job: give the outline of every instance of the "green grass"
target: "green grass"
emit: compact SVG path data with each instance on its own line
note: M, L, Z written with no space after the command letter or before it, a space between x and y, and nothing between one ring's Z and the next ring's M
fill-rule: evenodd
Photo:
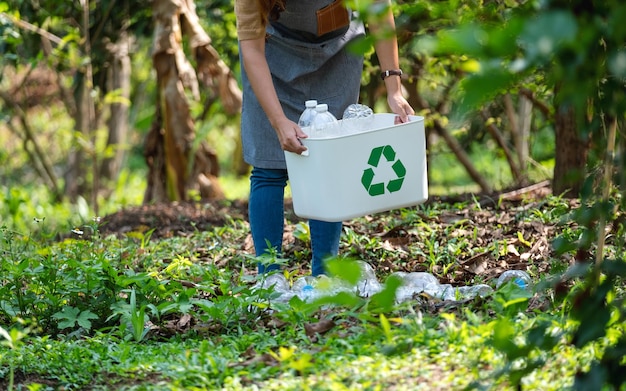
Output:
M576 373L590 369L592 361L623 337L621 322L608 324L606 336L579 347L571 343L579 323L568 316L569 302L555 299L551 284L538 282L549 275L535 268L563 262L557 257L530 265L537 283L532 301L528 293L508 286L487 297L451 305L427 297L391 306L387 290L372 298L336 297L330 307L293 300L282 304L273 302L271 291L252 291L255 261L240 250L249 230L245 221L235 219L223 226L186 236L157 240L139 232L120 237L98 235L98 224L90 221L83 230L94 229L95 235L81 235L55 242L45 229L25 234L6 227L0 229L0 324L5 331L0 353L0 385L8 387L13 378L14 389L169 390L302 390L359 390L396 389L441 390L483 389L514 390L519 380L524 389L560 390L572 387ZM384 260L393 270L376 269L382 283L390 272L432 252L432 272L440 278L453 275L457 262L481 251L499 253L491 242L479 247L471 237L455 238L458 232L471 228L466 219L436 227L432 222L474 209L478 216L484 211L471 203L451 206L436 204L377 216L376 220L356 219L342 240L342 253L375 264ZM558 225L572 209L562 198L550 197L536 209L520 216L518 229L535 224ZM372 235L376 226L385 231L401 225L420 239L400 251ZM306 254L295 252L288 255L287 267L293 279L306 272ZM332 326L317 334L306 331L324 321L332 321ZM561 225L557 232L575 232L576 227Z

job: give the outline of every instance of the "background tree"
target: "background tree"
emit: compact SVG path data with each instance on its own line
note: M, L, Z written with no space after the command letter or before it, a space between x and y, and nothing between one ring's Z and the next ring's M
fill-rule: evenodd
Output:
M118 173L126 146L128 123L127 115L130 98L130 38L128 30L133 27L128 3L116 4L115 0L104 0L97 3L86 1L76 2L36 2L18 1L6 2L2 16L19 30L16 41L4 49L17 55L3 65L13 65L18 69L25 65L27 70L23 80L28 80L29 69L45 69L55 91L74 121L74 136L66 159L67 163L63 174L64 182L63 195L74 201L77 196L91 194L93 206L97 210L97 195L101 173L107 178L114 178ZM100 169L100 155L96 149L96 132L102 125L109 110L107 150ZM139 12L134 14L138 21L147 14ZM20 102L9 102L5 99L13 107ZM21 123L29 124L26 116Z
M39 147L24 107L12 97L17 95L8 91L1 95L13 116L19 112L23 129L19 130L9 121L16 134L24 134L24 140L35 147L26 149L32 157L32 163L49 183L59 198L62 194L74 202L79 195L90 195L93 208L98 211L97 195L117 178L129 146L128 135L132 70L130 66L134 43L150 35L153 24L151 9L140 4L120 3L115 0L73 3L33 2L15 1L1 4L3 24L11 29L3 42L3 51L18 55L4 58L6 67L48 70L54 94L58 94L74 121L73 139L67 153L61 191L57 176ZM177 72L176 66L186 66L179 71L186 83L196 83L192 95L199 100L198 81L182 47L181 33L187 34L203 87L215 92L227 113L234 115L239 111L241 96L233 74L211 45L211 40L201 27L192 2L183 2L183 10L165 6L159 1L153 3L153 9L175 14L153 18L157 24L171 16L170 25L176 25L180 30L165 32L166 50L172 42L177 61L172 71ZM158 137L161 130L162 106L157 104L154 126L157 138L151 135L146 142L148 161L152 170L149 174L149 187L146 191L146 202L187 198L187 191L195 187L203 198L219 197L221 192L215 179L218 169L216 157L204 141L194 145L193 130L177 140L185 140L186 145L172 143L193 156L184 158L192 163L181 166L180 154L169 154L169 168L177 167L183 171L159 170L158 149L165 151L165 138ZM169 81L164 80L162 55L167 52L161 51L154 56L159 86L165 87ZM13 84L12 92L21 92L33 71L26 71L22 83ZM157 35L163 33L160 23L153 34L155 43L160 41ZM107 128L105 141L99 140L100 129ZM170 123L194 125L190 118L185 121L175 121ZM167 97L162 88L157 101L169 102L160 98ZM177 97L186 101L185 90ZM167 193L166 188L179 190ZM165 136L170 137L172 132L164 132ZM131 15L129 9L138 10ZM186 190L180 190L181 183Z
M191 53L193 54L200 78L205 87L210 87L213 80L223 106L227 113L231 115L240 112L242 95L232 73L211 45L211 40L200 24L193 1L155 0L153 4L154 29L153 60L157 76L158 94L155 121L146 141L144 152L150 169L144 202L174 200L186 200L190 190L197 190L203 199L223 198L223 193L217 180L219 173L218 157L202 140L194 150L194 124L185 92L186 87L194 99L199 100L200 96L198 78L194 69L184 53L182 37L187 34Z

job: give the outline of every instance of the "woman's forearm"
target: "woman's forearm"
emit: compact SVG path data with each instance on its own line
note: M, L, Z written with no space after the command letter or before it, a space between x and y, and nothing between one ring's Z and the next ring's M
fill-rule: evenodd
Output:
M286 117L280 103L273 84L271 74L265 56L265 44L264 39L245 40L240 42L242 53L243 65L253 90L260 104L272 125L276 130L279 122Z

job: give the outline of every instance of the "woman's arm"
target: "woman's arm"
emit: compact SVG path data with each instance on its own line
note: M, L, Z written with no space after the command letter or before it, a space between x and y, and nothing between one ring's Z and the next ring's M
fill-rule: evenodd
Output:
M307 136L298 125L286 117L278 98L272 79L270 71L265 55L265 37L260 38L250 39L240 41L241 53L246 73L256 97L267 116L271 125L275 130L283 150L300 154L307 149L299 141L300 138L306 138Z
M382 15L376 16L374 20L369 20L369 27L370 31L377 39L375 45L376 52L382 71L399 69L398 47L395 32L395 22L391 7L390 0L385 0L376 3L382 6L387 6L387 11ZM385 78L384 82L387 90L387 99L390 109L399 116L401 122L408 122L408 115L414 115L414 111L402 94L401 77L392 75Z

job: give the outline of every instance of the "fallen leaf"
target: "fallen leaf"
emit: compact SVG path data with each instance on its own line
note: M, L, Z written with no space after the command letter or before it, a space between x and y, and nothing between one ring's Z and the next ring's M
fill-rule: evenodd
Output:
M327 332L337 325L332 320L326 319L320 321L316 323L308 323L304 325L306 334L310 338L314 337L317 334L322 334Z

